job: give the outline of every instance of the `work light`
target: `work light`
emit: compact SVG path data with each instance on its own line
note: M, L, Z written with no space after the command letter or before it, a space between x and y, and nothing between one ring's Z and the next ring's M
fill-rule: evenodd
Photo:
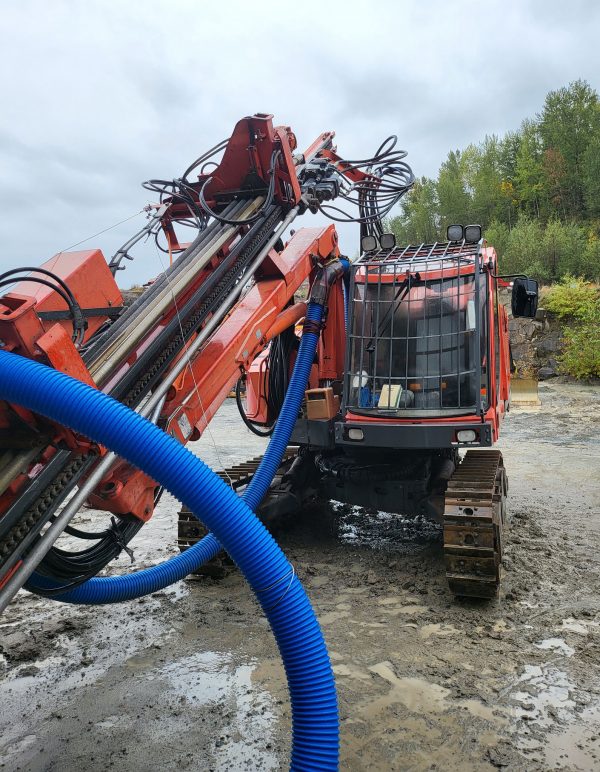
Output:
M480 241L482 236L482 229L480 225L467 225L464 229L464 238L466 242L471 243L476 243Z
M463 231L463 225L456 224L448 226L447 231L447 237L448 241L462 241L464 236Z

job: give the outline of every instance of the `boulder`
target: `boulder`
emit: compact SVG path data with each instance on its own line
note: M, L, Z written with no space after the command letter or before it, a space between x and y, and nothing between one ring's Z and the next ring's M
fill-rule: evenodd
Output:
M549 366L543 366L538 371L538 380L545 380L554 377L558 375L556 368Z
M544 358L549 355L554 354L561 349L561 337L559 332L552 332L547 335L542 337L535 341L535 345L536 355L540 358Z

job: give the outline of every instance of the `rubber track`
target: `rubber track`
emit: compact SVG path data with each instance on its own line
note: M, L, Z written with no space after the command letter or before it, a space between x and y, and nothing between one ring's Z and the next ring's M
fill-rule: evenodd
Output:
M185 506L179 511L178 528L178 546L180 550L184 550L193 545L207 533L206 529L190 511ZM262 454L245 462L216 472L219 477L236 491L248 485L262 460ZM298 447L290 446L286 450L282 459L283 464L298 454Z
M453 595L486 598L496 598L500 590L503 532L506 518L505 502L508 486L501 452L497 450L469 450L449 481L445 497L444 526L444 548L447 578Z

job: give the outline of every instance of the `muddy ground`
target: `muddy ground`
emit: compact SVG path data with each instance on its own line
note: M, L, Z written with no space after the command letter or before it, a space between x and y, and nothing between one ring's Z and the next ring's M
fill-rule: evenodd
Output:
M440 529L426 522L414 523L389 515L370 516L361 511L311 510L282 540L318 612L331 653L340 696L343 770L600 769L600 389L567 385L542 386L543 407L514 410L505 424L501 443L510 479L511 520L502 597L496 602L456 602L445 587ZM149 598L115 607L81 608L54 603L22 593L0 620L3 677L0 687L0 766L10 770L249 770L286 769L289 749L289 710L283 674L271 634L246 585L236 573L223 580L188 581ZM263 443L240 428L233 403L227 403L195 450L216 467L253 456ZM166 497L135 548L138 568L161 560L175 550L177 503Z

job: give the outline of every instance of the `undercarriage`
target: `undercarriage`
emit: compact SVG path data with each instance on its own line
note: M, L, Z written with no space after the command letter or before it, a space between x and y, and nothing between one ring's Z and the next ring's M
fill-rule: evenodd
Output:
M272 530L282 529L300 515L303 507L335 500L349 505L411 517L423 516L443 526L443 546L448 584L453 595L486 598L496 598L500 589L503 534L506 526L506 501L508 481L500 450L468 450L461 460L457 449L441 450L434 453L398 451L394 454L377 450L351 455L343 450L323 454L310 452L303 448L289 447L279 471L257 513L265 525ZM218 476L241 495L261 462L260 456L221 471ZM207 529L184 507L180 512L178 526L178 546L183 551L207 534ZM198 570L198 575L221 578L232 564L224 552Z

